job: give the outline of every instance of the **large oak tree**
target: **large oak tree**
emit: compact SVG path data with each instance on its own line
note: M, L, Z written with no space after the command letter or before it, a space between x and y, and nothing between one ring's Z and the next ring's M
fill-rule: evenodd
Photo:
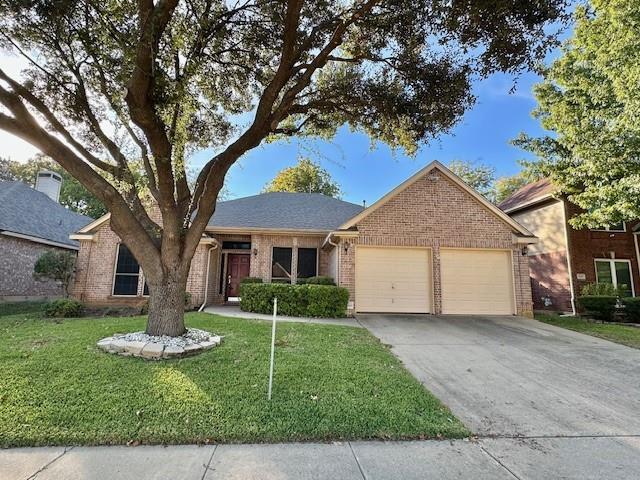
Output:
M111 213L111 227L127 244L143 268L150 290L148 334L183 334L183 297L191 260L213 211L227 171L241 156L267 139L293 135L331 136L344 124L412 154L419 144L451 128L474 99L470 91L470 79L497 71L514 71L531 66L553 41L546 28L564 14L565 0L446 0L256 0L0 0L0 43L30 61L21 78L13 78L0 69L0 128L19 136L59 163L105 204ZM186 160L192 152L207 148L215 151L191 187L185 173ZM159 207L161 222L150 214L153 203Z

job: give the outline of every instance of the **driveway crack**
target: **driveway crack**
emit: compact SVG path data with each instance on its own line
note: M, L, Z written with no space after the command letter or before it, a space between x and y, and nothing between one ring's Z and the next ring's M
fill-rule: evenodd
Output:
M348 445L355 460L361 475L364 480L367 480L367 477L357 456L352 446L351 442L347 442Z
M514 478L518 480L523 480L522 478L518 476L515 472L508 467L501 461L486 449L485 449L483 445L479 444L479 448L497 464L506 471Z
M213 459L215 453L218 447L218 444L215 444L212 453L207 463L208 464L203 464L204 468L204 471L201 480L205 480L205 478L209 470L214 471L210 466Z
M62 457L68 452L72 450L73 450L73 446L69 447L65 447L62 453L61 453L53 459L44 465L39 469L27 478L26 480L30 480L35 479L38 475L44 471L51 465Z

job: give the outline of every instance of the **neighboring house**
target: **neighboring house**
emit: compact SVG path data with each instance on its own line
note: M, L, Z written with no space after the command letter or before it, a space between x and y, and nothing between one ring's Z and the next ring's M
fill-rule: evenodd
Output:
M532 311L528 264L524 248L537 240L531 233L481 196L440 163L433 162L368 208L316 194L296 193L270 193L219 203L193 259L187 287L195 304L216 304L237 300L239 281L246 276L260 277L265 281L296 283L298 279L319 275L329 276L350 292L349 312L360 312L530 315ZM110 228L108 214L71 236L81 242L74 295L84 302L105 304L143 301L145 294L144 274L129 251Z
M69 210L57 202L62 180L56 172L44 171L39 173L36 182L36 189L19 181L0 181L0 259L0 301L6 301L43 298L60 296L64 293L62 287L53 280L36 280L33 276L35 262L45 252L49 250L71 251L75 254L79 248L78 242L70 239L69 235L85 225L92 219Z
M539 238L539 242L528 249L534 309L570 312L575 311L575 300L586 283L611 283L624 289L629 296L637 296L640 283L640 273L638 266L640 259L639 240L640 222L634 221L592 230L586 229L573 229L566 220L579 213L580 209L560 196L554 196L554 186L547 178L523 187L498 206Z

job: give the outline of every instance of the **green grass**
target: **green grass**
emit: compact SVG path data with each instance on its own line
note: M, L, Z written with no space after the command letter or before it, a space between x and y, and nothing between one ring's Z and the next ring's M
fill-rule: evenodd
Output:
M226 336L222 345L198 356L177 360L154 362L103 353L95 347L96 340L114 333L141 330L144 326L144 317L68 319L59 323L41 318L39 313L17 313L12 309L13 315L0 316L0 446L124 444L130 441L146 443L261 442L380 438L392 439L465 437L470 433L442 404L412 377L386 347L364 329L327 325L284 323L278 325L273 401L266 401L270 332L270 323L192 313L187 315L187 324Z
M578 317L562 317L558 315L548 314L535 315L536 319L546 323L608 340L635 348L640 348L640 328L631 326L612 324L604 324L587 321Z

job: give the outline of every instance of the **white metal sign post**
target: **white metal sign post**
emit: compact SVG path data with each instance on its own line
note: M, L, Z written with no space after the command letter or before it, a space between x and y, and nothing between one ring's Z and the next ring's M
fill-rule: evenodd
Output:
M272 394L272 387L274 364L275 342L276 327L277 305L277 298L274 298L273 316L272 327L271 349L270 362L269 378L268 387L268 400L271 400Z

